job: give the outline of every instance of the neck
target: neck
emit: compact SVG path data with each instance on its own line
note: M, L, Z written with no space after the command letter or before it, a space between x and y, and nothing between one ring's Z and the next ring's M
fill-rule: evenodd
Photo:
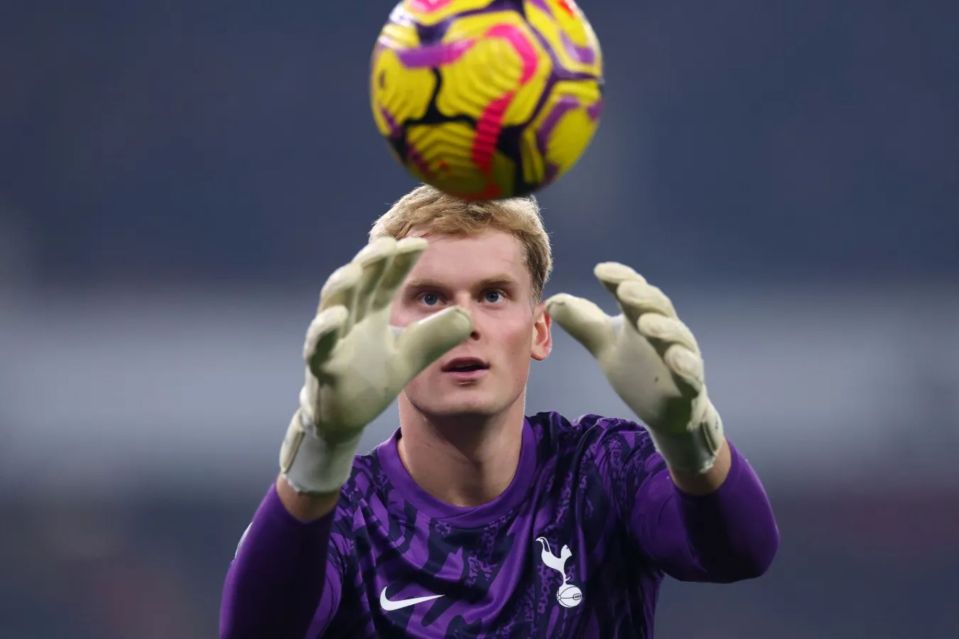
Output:
M415 482L424 490L436 499L455 506L477 506L488 502L500 495L509 485L517 470L522 442L523 411L526 403L523 396L507 410L492 416L462 415L447 418L424 415L401 396L399 404L401 436L397 446L400 459Z

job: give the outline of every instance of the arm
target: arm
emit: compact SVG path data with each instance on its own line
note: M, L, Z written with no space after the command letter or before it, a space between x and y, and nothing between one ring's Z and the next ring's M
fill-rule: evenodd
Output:
M386 408L413 376L468 336L473 326L467 311L455 306L398 330L389 325L389 308L396 291L428 244L423 238L379 238L363 249L350 263L334 272L323 287L317 314L308 328L304 346L305 381L299 395L300 404L290 423L280 451L280 475L263 502L239 547L227 578L221 609L221 637L303 638L307 632L316 637L335 614L339 598L345 552L335 553L336 539L347 545L343 535L331 534L339 491L349 477L362 430Z
M311 522L305 522L288 513L278 494L277 485L271 487L242 538L226 578L220 610L220 637L233 639L266 637L303 639L314 616L322 624L328 623L338 607L341 578L336 562L328 561L333 513L329 512Z
M714 490L699 494L686 493L662 468L647 479L629 512L628 524L633 537L653 563L675 578L690 581L728 582L761 576L768 569L778 548L779 533L769 501L759 479L745 458L727 442L720 456L728 459L727 473L721 485Z
M766 495L748 464L730 447L724 436L722 421L707 393L701 351L690 329L680 321L669 298L626 265L606 262L595 267L598 279L615 296L622 313L612 318L590 301L565 294L554 295L546 304L551 316L594 355L616 392L644 423L665 467L653 469L638 455L639 468L631 469L642 488L620 504L633 533L652 560L682 578L727 581L733 576L759 574L767 567L778 544L778 535ZM740 542L756 543L755 548L741 547ZM728 552L731 564L721 561Z

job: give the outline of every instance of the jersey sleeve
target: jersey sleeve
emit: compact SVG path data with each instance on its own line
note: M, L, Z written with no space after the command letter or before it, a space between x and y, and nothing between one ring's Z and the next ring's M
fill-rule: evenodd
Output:
M665 461L655 449L647 432L637 424L616 421L604 430L594 446L597 462L619 520L646 561L675 578L690 581L728 582L761 575L769 566L778 548L779 533L768 497L758 477L745 458L730 444L732 463L729 474L720 488L711 494L700 496L687 495L676 487L668 473Z
M220 637L233 639L267 637L279 639L299 639L320 636L339 606L343 571L342 550L330 539L336 510L314 522L302 523L289 514L272 485L242 537L226 577L220 611Z

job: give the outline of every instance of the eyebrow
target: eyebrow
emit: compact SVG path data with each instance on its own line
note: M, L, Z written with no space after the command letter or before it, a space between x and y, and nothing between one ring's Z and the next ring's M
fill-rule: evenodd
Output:
M477 283L477 286L484 288L495 286L517 286L519 283L515 277L506 274L502 274L484 278ZM447 285L433 279L427 278L422 278L408 281L405 285L404 288L447 288Z

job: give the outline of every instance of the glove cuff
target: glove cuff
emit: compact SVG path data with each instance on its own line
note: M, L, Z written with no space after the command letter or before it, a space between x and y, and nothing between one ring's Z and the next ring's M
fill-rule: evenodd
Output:
M284 478L298 494L326 494L337 492L349 478L360 439L360 434L347 440L331 442L318 436L315 426L307 420L301 410L297 410L290 423L280 451L280 469Z
M713 467L723 441L723 430L722 421L718 413L710 404L705 412L704 419L684 433L658 433L651 429L648 430L656 447L672 470L686 473L697 474L705 473Z

